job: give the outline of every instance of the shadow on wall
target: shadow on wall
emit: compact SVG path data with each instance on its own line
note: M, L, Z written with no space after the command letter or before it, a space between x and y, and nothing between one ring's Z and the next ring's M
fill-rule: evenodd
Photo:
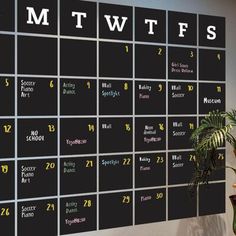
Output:
M177 232L177 236L185 235L192 236L226 236L226 225L225 221L223 217L218 215L213 215L211 216L207 216L189 219L181 220Z

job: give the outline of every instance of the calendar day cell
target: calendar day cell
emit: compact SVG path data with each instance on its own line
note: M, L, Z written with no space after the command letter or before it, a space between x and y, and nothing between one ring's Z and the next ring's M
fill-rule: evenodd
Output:
M0 31L14 31L15 26L14 21L15 23L15 11L14 13L15 5L15 1L13 0L2 0L0 4Z
M133 47L131 44L125 43L116 43L104 42L100 42L99 45L99 73L100 77L115 77L132 78L133 74L132 64L133 62Z
M225 23L225 17L212 16L206 15L199 15L199 44L200 46L217 47L225 47L225 30L226 32Z
M161 43L165 43L166 41L166 12L162 10L151 9L135 7L135 40L137 41L154 42Z
M57 119L40 119L19 119L18 122L18 157L44 156L48 156L57 155Z
M168 189L168 220L182 219L186 218L195 217L197 216L197 197L195 192L193 195L190 195L188 188L188 186L185 186L181 187L173 187Z
M14 203L2 203L4 204L0 204L0 213L1 211L0 218L0 225L1 233L3 233L5 235L11 236L15 236L15 208Z
M0 122L0 158L9 158L14 157L15 153L15 123L13 119L1 119Z
M226 174L225 170L227 170L224 168L226 164L226 153L225 149L221 149L223 150L217 150L216 153L215 164L217 169L218 167L217 171L213 172L210 178L209 179L209 180L214 181L221 180L225 180L226 178Z
M60 187L61 195L69 194L73 194L89 192L96 192L97 180L96 181L97 171L96 157L92 156L93 157L84 157L68 158L64 158L60 160ZM76 184L74 181L76 178Z
M208 114L209 112L214 110L225 111L225 84L207 83L200 83L199 86L199 113L202 114Z
M60 201L60 229L61 235L72 234L81 232L92 231L97 229L97 199L96 195L85 195L85 196L65 198L61 198Z
M66 76L96 76L96 70L97 64L96 66L97 60L96 61L97 56L96 43L95 41L89 41L66 39L61 39L60 42L60 74Z
M168 52L168 78L171 79L192 80L196 80L197 78L197 50L193 48L192 48L191 48L169 47Z
M136 81L135 84L135 114L140 115L158 115L165 114L166 112L166 83L164 82Z
M133 18L132 7L128 6L123 6L119 5L109 4L100 3L99 6L99 37L102 38L111 39L128 40L132 40L133 24Z
M69 119L64 118L66 119L61 119L60 124L60 128L61 132L60 135L60 139L61 155L65 155L84 154L96 153L96 144L97 142L96 137L97 133L96 128L96 119L92 118L67 118Z
M0 55L1 53L0 62L0 73L9 74L14 74L15 70L15 48L15 39L13 35L4 35L0 34ZM1 18L1 13L0 16Z
M145 154L136 154L135 157L135 186L136 188L147 187L162 186L166 184L166 154L164 153L149 153Z
M61 115L96 115L97 103L96 97L96 93L97 89L96 80L86 79L61 79L60 86L60 109Z
M212 184L208 184L200 185L199 190L199 216L209 215L216 214L225 213L225 192L226 190L225 183L210 183Z
M161 150L165 150L166 148L166 120L165 118L149 117L144 117L140 118L136 118L135 121L135 150L138 151L142 151Z
M57 75L57 39L53 38L49 38L22 36L18 36L18 74L49 75Z
M43 0L37 0L33 1L29 0L25 0L23 1L19 1L18 6L18 31L21 32L31 33L46 34L52 34L56 35L57 33L57 0L49 0L51 1Z
M133 184L133 175L132 177L133 169L133 160L132 155L120 155L118 156L100 156L99 159L99 190L102 191L116 190L123 189L127 189L132 188Z
M18 236L30 236L35 235L35 232L37 232L37 235L51 236L58 235L57 232L57 199L49 199L45 200L29 201L19 202L18 205Z
M195 14L180 12L169 11L168 14L168 40L169 44L177 44L192 45L196 45L197 43L197 15Z
M15 112L15 79L12 77L0 77L0 92L1 96L0 105L0 116L14 116Z
M101 118L99 122L100 123L99 132L99 147L100 153L104 153L123 152L131 152L132 150L133 144L132 139L133 133L133 129L132 118Z
M27 78L20 77L18 80L18 115L23 116L36 116L57 115L57 79L47 78Z
M135 191L135 223L136 225L141 224L157 222L164 221L166 220L166 189L154 189L150 190L147 190Z
M168 128L169 126L168 135L169 137L168 142L169 140L168 145L169 149L183 149L192 148L192 144L190 140L190 137L193 131L196 127L196 117L170 117L168 120Z
M14 162L12 161L0 161L0 187L1 185L0 192L0 200L11 200L15 199L15 169Z
M190 137L193 131L197 126L197 122L196 117L169 117L168 122L168 128L169 126L168 135L168 145L169 149L188 149L192 148L192 142L190 141Z
M96 22L97 18L97 14L96 12L97 8L97 4L95 2L81 1L68 0L66 1L61 0L60 3L60 31L61 35L75 36L82 37L96 37L96 28L97 24Z
M214 50L200 49L199 52L199 78L200 80L219 81L225 81L226 77L226 68L225 55L225 51L221 50Z
M195 171L195 167L196 157L194 152L170 152L168 156L169 160L168 161L168 175L169 185L178 184L188 184L191 180Z
M133 86L131 81L109 80L100 80L99 83L99 106L100 112L99 110L100 115L132 115L133 91Z
M202 123L203 119L207 118L209 115L210 114L205 114L207 115L203 115L199 116L198 121L199 119L199 127ZM219 165L218 164L220 165L224 162L224 158L225 158L223 154L223 151L221 150L222 151L220 159L220 161L215 164ZM224 140L223 143L220 147L221 148L226 148L226 143ZM225 117L222 124L225 125L226 125L226 122ZM218 153L218 150L216 150L216 153ZM215 155L215 159L216 157L218 155ZM221 162L222 160L223 162Z
M57 159L43 159L39 160L26 160L18 162L18 198L30 198L50 196L57 195Z
M135 77L138 78L162 79L166 79L166 49L165 47L156 45L157 46L150 45L146 45L136 44L135 47Z
M169 89L168 96L168 113L171 114L196 114L197 112L197 85L196 83L184 82L169 82L168 85L168 91Z
M132 192L119 192L121 193L100 194L99 197L99 229L103 229L120 227L132 225L133 217L133 196Z

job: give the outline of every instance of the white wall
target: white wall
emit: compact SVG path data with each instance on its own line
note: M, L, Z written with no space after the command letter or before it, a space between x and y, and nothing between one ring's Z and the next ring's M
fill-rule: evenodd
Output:
M236 0L101 0L100 2L123 4L133 6L138 6L177 11L184 11L194 13L206 14L226 17L226 78L227 82L226 89L226 107L228 111L231 108L236 108L235 104L236 102ZM227 170L227 181L226 204L226 214L217 215L179 220L135 226L112 229L90 232L77 234L81 236L232 236L233 234L231 227L232 223L232 208L228 199L228 196L234 192L231 186L234 181L236 182L236 177L231 171ZM228 146L226 158L228 164L234 164L236 167L236 161L232 156L232 152Z

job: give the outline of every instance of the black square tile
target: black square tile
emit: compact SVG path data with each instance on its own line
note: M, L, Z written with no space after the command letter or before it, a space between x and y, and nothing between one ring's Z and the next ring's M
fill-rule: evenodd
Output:
M23 116L46 115L52 115L57 116L57 79L47 78L22 78L21 76L18 80L18 115Z
M117 193L103 194L99 195L99 229L103 229L119 227L132 225L133 216L132 211L133 213L133 199L132 192L120 192L122 193Z
M199 44L200 46L217 47L225 47L225 18L223 17L212 16L204 15L199 15Z
M132 188L133 184L133 179L132 175L133 171L133 160L132 156L128 155L120 155L118 156L100 156L99 161L99 191L106 191L123 189L127 189ZM116 177L119 176L119 178Z
M42 119L36 118L38 119L18 119L18 157L44 156L48 156L57 155L57 119Z
M61 129L60 138L60 144L61 150L60 148L61 155L68 155L83 154L96 153L96 141L97 143L96 136L97 133L96 128L96 119L94 118L64 118L60 120L60 131Z
M199 214L200 216L207 215L217 214L221 213L225 213L225 187L225 183L213 183L215 184L202 185L200 186L199 191Z
M0 5L0 31L14 31L15 26L14 21L15 23L15 1L13 0L1 0Z
M168 52L168 79L172 79L191 80L196 80L197 78L197 53L196 49L192 48L169 47Z
M61 198L60 201L60 232L62 235L71 234L88 231L92 231L97 229L97 206L96 195L88 195L84 196L67 198ZM76 223L72 223L75 222L76 220Z
M133 86L131 81L111 80L100 80L99 83L99 114L102 115L132 115L133 101Z
M15 236L15 208L14 203L4 203L0 204L1 213L2 213L0 217L0 225L1 231L5 233L9 236Z
M197 121L196 117L169 117L168 120L168 148L171 149L188 149L192 148L192 142L190 141L190 137L194 129L196 129L197 125Z
M97 25L96 20L97 22L97 3L94 2L73 0L61 0L60 3L60 10L61 8L60 17L60 31L61 35L77 36L82 37L96 37Z
M195 169L195 163L194 163L196 159L195 154L194 152L170 152L168 158L169 158L168 163L168 177L169 185L176 184L186 184L190 183L190 182L193 177L193 176Z
M35 201L19 202L18 205L18 231L17 235L20 236L28 236L35 235L36 231L38 235L42 235L47 236L57 235L57 199L48 199L46 200L39 200Z
M61 79L60 84L60 111L61 115L96 115L97 103L97 98L96 94L97 90L96 80L87 79L89 80L82 79Z
M135 224L141 224L157 222L164 221L166 220L166 189L155 189L151 190L147 190L137 191L135 193Z
M96 157L77 157L75 158L64 158L60 160L60 187L61 195L69 194L73 194L89 192L95 192L96 190L97 183L97 178ZM76 180L76 184L75 185L71 184L75 180Z
M73 40L67 39L61 39L60 44L60 71L61 75L76 76L96 76L96 67L97 69L96 63L97 59L96 42L94 41Z
M171 114L196 114L197 112L197 85L196 83L174 82L169 82L168 85L168 113Z
M0 116L14 116L15 112L15 79L12 77L0 77L0 92L1 96L0 103Z
M18 31L21 32L31 33L48 34L57 34L57 0L49 0L51 1L43 0L26 0L22 1L18 1Z
M133 147L133 139L132 141L133 129L132 118L100 118L99 140L99 149L100 153L122 152L131 152Z
M225 81L226 77L226 72L225 51L219 50L214 50L200 49L199 52L199 80L219 81Z
M133 20L132 7L128 6L125 6L109 4L100 3L99 6L99 37L102 38L111 39L128 40L132 40L132 36L133 28L132 24Z
M0 161L0 186L2 186L0 189L0 200L14 200L15 198L15 163L12 161ZM1 222L1 218L0 220Z
M196 45L197 43L197 15L195 14L179 12L168 11L168 42L171 44L179 44L192 45Z
M15 70L15 37L11 35L1 35L0 33L0 54L2 55L0 58L0 73L14 74Z
M100 77L115 77L132 78L133 74L133 69L132 71L133 65L132 66L133 61L133 47L131 44L117 43L104 42L100 42L99 45L99 73Z
M166 148L166 120L165 118L157 117L140 117L135 119L135 150L138 151L142 151L161 150L165 150Z
M27 198L42 197L49 196L53 196L57 195L57 159L45 159L41 160L30 160L18 161L18 199Z
M50 75L57 75L57 39L51 38L27 37L29 36L18 36L18 74L29 74Z
M202 114L208 114L209 112L214 110L225 111L225 84L207 83L200 83L199 86L199 113Z
M166 154L164 153L149 153L147 154L136 154L135 157L135 187L138 188L143 187L147 187L162 186L166 184Z
M135 77L138 78L163 79L167 78L166 77L166 48L162 46L144 45L136 44L135 47Z
M168 189L168 219L170 220L187 218L192 217L196 217L197 215L197 199L196 194L192 196L191 197L188 188L188 186L184 187L173 187Z
M161 43L165 43L166 41L166 12L162 10L150 9L144 8L140 8L136 7L135 10L135 41L156 42Z
M0 122L0 146L5 148L0 148L0 158L10 158L15 156L15 124L14 119L1 119Z
M136 81L135 84L135 114L138 115L159 115L166 114L166 83L164 82L143 81L142 81Z

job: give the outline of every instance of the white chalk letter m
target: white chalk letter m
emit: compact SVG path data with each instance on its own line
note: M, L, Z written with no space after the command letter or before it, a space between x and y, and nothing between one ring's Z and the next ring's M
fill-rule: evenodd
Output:
M48 15L49 9L42 9L40 14L38 18L33 7L26 7L26 8L28 12L28 17L27 24L33 24L40 25L40 24L48 26L49 24L48 19Z

